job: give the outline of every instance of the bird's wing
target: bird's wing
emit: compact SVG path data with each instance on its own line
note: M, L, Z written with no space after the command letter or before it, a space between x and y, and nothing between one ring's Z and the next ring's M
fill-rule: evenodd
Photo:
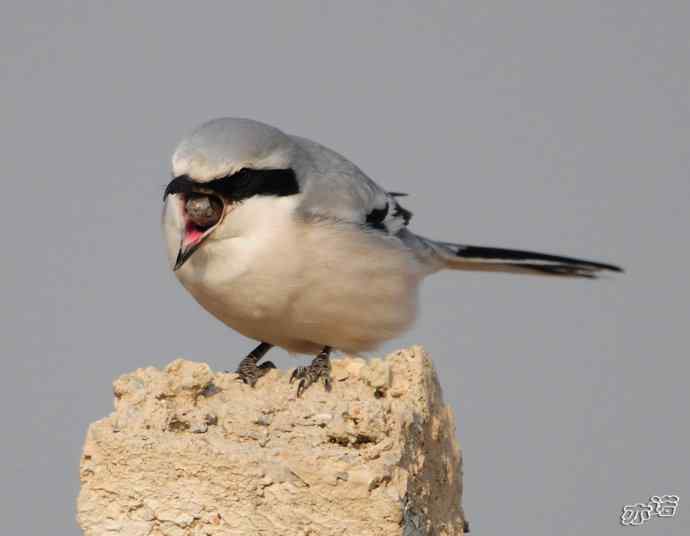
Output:
M404 195L397 192L388 192L373 181L351 162L339 154L315 142L304 138L292 137L302 151L302 157L298 159L296 170L302 196L298 211L306 217L341 221L359 224L366 227L393 235L397 234L406 227L412 217L412 213L400 205L396 198Z

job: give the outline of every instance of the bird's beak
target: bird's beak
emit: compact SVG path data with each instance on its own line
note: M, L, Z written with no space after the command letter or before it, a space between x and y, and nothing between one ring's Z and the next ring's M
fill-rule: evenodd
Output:
M201 245L208 236L215 226L215 225L205 230L199 229L191 221L186 221L185 226L183 230L177 257L173 269L174 272L181 267Z
M166 198L163 215L163 223L170 261L174 260L173 271L178 271L184 264L209 236L212 232L223 220L222 216L215 224L207 228L198 227L187 216L185 208L185 196L181 194L169 194Z

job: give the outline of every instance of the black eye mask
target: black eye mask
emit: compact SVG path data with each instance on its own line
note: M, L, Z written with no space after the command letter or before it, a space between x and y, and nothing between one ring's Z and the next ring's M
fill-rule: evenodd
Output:
M299 186L294 171L290 169L263 169L259 170L244 168L234 174L207 182L203 183L192 180L186 175L176 177L167 185L164 195L164 199L170 194L213 193L230 202L237 202L257 195L274 196L287 196L299 193Z

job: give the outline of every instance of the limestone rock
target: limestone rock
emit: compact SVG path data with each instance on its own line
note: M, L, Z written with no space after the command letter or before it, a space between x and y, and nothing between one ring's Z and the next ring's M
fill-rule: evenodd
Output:
M213 373L206 364L175 360L162 371L148 367L123 376L114 382L115 412L90 426L81 461L81 490L78 501L78 521L86 536L214 536L218 535L307 536L453 536L463 534L463 514L461 506L461 461L452 412L443 402L438 380L426 353L419 346L369 361L348 357L333 360L333 389L326 393L321 383L313 386L298 400L295 386L288 383L289 371L272 370L252 389L230 373Z

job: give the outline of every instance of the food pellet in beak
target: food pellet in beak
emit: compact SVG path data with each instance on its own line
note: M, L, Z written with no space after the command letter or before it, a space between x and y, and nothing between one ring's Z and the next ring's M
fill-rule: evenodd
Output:
M194 195L187 200L185 207L187 215L192 222L196 225L203 228L208 228L216 224L220 219L222 214L223 206L222 202L214 196L206 195Z

